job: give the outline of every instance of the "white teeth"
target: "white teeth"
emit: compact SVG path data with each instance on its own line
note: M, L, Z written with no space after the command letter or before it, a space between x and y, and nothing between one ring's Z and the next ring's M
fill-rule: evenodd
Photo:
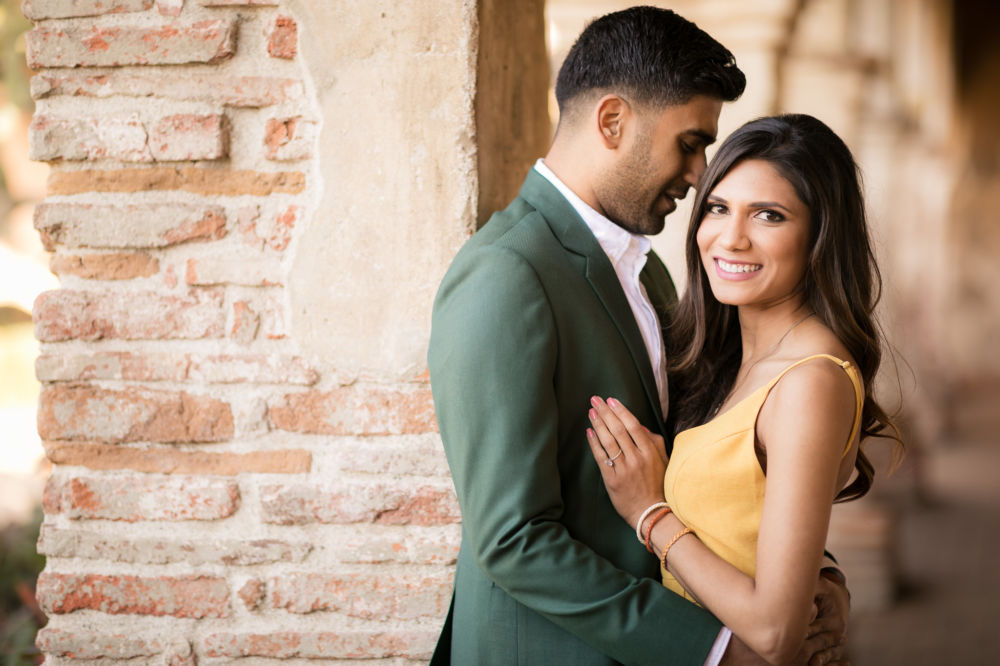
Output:
M732 264L717 258L718 264L722 270L731 273L744 273L753 272L761 269L763 265L755 264Z

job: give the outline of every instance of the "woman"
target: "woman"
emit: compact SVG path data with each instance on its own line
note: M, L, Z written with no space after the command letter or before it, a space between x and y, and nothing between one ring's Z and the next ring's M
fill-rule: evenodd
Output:
M668 465L661 438L650 433L617 400L592 398L590 445L616 509L630 523L650 551L661 558L664 585L706 607L754 651L773 664L790 662L805 638L817 572L820 566L833 501L859 498L870 489L874 470L860 449L861 440L894 427L873 397L871 386L880 362L880 341L872 315L881 282L868 237L858 171L848 148L825 124L807 115L787 115L751 121L724 141L703 178L694 206L686 247L689 284L670 330L673 386L679 386L672 408L679 429Z

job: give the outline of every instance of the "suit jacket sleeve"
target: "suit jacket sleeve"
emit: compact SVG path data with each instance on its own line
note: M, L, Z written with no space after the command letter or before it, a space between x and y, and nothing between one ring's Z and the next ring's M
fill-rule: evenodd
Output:
M489 246L459 256L442 285L434 310L429 357L433 394L440 428L463 515L463 531L480 569L508 594L615 659L625 663L701 663L721 627L707 612L665 590L657 580L635 577L618 568L570 535L559 519L564 511L560 486L574 481L561 478L557 458L559 447L559 405L553 382L558 355L555 323L548 298L531 266L520 255L506 248Z

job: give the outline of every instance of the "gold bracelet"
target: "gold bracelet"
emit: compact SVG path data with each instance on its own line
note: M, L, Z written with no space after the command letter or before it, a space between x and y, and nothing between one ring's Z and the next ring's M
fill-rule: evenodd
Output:
M673 537L664 548L660 559L662 568L667 571L667 556L670 549L679 539L685 535L693 532L693 528L686 527L673 536Z

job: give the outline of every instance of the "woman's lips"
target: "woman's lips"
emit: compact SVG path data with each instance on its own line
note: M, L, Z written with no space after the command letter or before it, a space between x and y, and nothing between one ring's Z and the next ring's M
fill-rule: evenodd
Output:
M721 277L728 280L742 280L749 279L762 269L762 265L758 264L742 262L732 262L716 257L714 260L717 274Z

